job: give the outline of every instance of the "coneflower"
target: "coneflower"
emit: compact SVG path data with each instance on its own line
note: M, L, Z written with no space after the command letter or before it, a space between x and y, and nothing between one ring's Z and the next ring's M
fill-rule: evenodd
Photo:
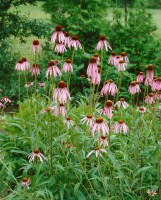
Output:
M121 59L125 61L125 63L129 64L129 60L127 56L126 52L121 52L120 57L121 55Z
M112 49L109 43L107 42L106 37L107 36L103 35L102 36L101 35L98 43L96 47L96 50L100 51L101 49L105 48L105 49L107 52L109 48L110 49L112 50Z
M137 77L137 82L142 83L144 79L144 73L143 72L139 72L138 76Z
M108 125L104 122L103 118L99 117L100 118L96 118L95 122L92 129L92 135L93 137L96 131L100 137L101 132L104 136L105 135L109 133L109 130Z
M68 99L70 100L70 94L66 86L66 83L64 81L60 81L58 84L58 87L54 90L53 97L53 101L58 102L61 104L65 104Z
M87 154L86 158L90 157L91 154L95 153L96 157L100 156L101 158L102 156L101 152L106 153L108 152L104 149L101 149L97 147L94 148L94 149Z
M40 70L38 65L36 64L37 65L33 64L31 70L32 75L34 76L35 74L35 76L40 74Z
M43 162L43 160L47 160L46 159L42 153L37 149L36 149L28 155L29 161L30 162L36 161L35 160L36 156L40 161L41 162Z
M78 36L76 35L71 37L73 38L72 39L70 43L70 47L72 47L76 50L78 50L78 48L82 49L82 47L80 41L78 40Z
M66 61L63 65L62 70L63 71L66 73L70 73L73 72L72 61L71 59L66 59Z
M117 105L118 108L123 107L125 110L128 106L128 105L125 100L124 98L120 98L120 99L117 103L116 101L115 108Z
M97 61L96 57L92 57L91 59L90 57L90 62L87 69L87 74L89 78L93 76L96 76L94 75L98 73L98 68Z
M114 127L114 131L115 133L119 133L122 134L122 133L126 134L128 131L129 130L127 125L125 124L123 120L119 120L118 123L117 121Z
M58 25L55 27L55 28L54 32L51 38L51 42L53 43L57 43L55 42L59 41L57 42L61 43L65 42L65 37L62 31L62 26Z
M116 58L117 56L116 52L112 52L108 60L108 64L110 64L114 66L118 65L117 64Z
M54 61L52 60L48 62L48 67L46 71L46 76L44 77L48 78L49 74L51 78L51 76L55 77L63 75L62 74L58 67L56 66Z
M31 49L33 52L35 54L40 51L42 50L42 48L40 44L39 40L34 40L32 44Z

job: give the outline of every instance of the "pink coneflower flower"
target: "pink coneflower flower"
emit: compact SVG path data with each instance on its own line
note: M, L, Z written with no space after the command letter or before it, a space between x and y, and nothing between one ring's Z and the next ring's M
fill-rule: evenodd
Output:
M123 107L125 110L128 106L128 105L125 100L124 98L120 98L120 100L114 105L118 107L118 108Z
M156 191L154 190L152 190L148 189L147 192L149 196L153 196L157 195Z
M117 92L118 91L117 86L113 81L111 78L109 81L109 86L107 91L109 95L114 96Z
M25 57L21 57L23 58L21 59L23 62L23 70L21 71L25 71L28 70L30 67L30 65L28 61Z
M48 67L46 71L46 76L44 77L48 78L48 76L52 77L51 76L55 77L63 75L62 74L58 67L56 66L54 61L52 60L48 62Z
M100 96L107 95L108 95L109 86L110 84L109 80L107 80L104 85L100 93L102 95Z
M143 72L139 72L138 76L137 77L137 82L142 83L144 79L144 73Z
M5 97L2 97L1 101L5 102L6 103L11 103L11 101L7 96L3 96Z
M31 50L32 50L34 54L35 54L40 51L42 50L42 48L40 44L39 40L34 40L32 44Z
M58 102L61 104L65 104L68 99L70 100L70 94L67 88L66 89L66 85L64 81L61 81L58 83L58 87L54 90L53 97L53 101Z
M116 58L117 56L116 52L112 52L108 60L108 64L110 64L114 66L118 65L117 64Z
M102 132L104 136L105 135L109 133L109 129L107 125L104 121L103 118L99 117L100 118L96 118L95 122L92 129L92 136L94 137L95 132L97 132L100 137L100 135L101 131Z
M154 74L154 66L151 64L149 64L147 69L146 72L146 77L147 77L152 80L153 80Z
M39 86L42 88L46 87L45 86L45 83L41 82L39 82Z
M121 59L125 61L125 63L129 64L129 60L126 54L126 52L121 52L120 56L121 54Z
M149 93L149 95L145 97L145 103L150 104L154 104L155 103L154 98L154 93Z
M58 42L55 47L55 52L57 52L59 54L64 53L66 50L66 48L64 44L62 43L60 43Z
M107 100L105 104L105 106L103 110L104 110L103 114L106 114L107 118L111 119L112 117L112 116L113 102L111 100ZM100 112L101 114L101 111Z
M100 63L100 58L98 53L96 53L92 56L96 58L96 62L98 66Z
M87 69L87 74L89 78L93 76L96 76L94 75L98 73L98 70L97 61L96 57L92 57L91 59L90 57L90 62Z
M31 183L31 179L29 178L24 177L21 182L21 185L25 187L29 188L29 186Z
M70 119L72 118L66 117L68 118L65 118L64 122L66 125L68 129L74 125L74 122Z
M44 109L41 111L41 114L48 113L53 110L54 110L54 107L48 107Z
M32 86L33 84L33 82L26 82L25 86L26 88Z
M66 73L70 73L73 72L72 61L71 59L66 59L66 61L63 65L62 70L63 71Z
M114 127L114 131L115 133L119 133L122 134L122 133L126 134L128 131L128 127L124 122L123 120L119 120L115 125Z
M108 152L104 149L101 149L97 147L95 147L94 150L90 151L87 155L86 158L87 158L93 153L97 154L96 155L96 157L101 156L102 157L101 151L102 152L106 153Z
M139 83L138 85L136 81L132 81L130 84L128 91L129 91L131 95L133 95L137 93L141 92L139 85Z
M101 136L99 139L99 143L100 147L102 144L104 147L108 146L108 144L107 137L105 136Z
M152 85L153 81L151 78L147 77L146 77L144 82L145 86L147 86Z
M39 75L40 74L40 70L38 65L33 64L31 70L32 75L34 76L35 75Z
M66 115L66 110L64 106L64 104L61 104L57 106L54 108L54 115L57 116L61 115L63 117L67 116Z
M127 63L124 62L124 60L119 60L119 61L116 67L118 68L116 69L120 72L121 71L125 71L127 66Z
M102 36L101 35L98 43L96 47L96 51L97 49L98 51L102 49L103 49L104 46L106 51L108 51L108 49L109 49L113 50L112 49L109 43L107 42L106 37L107 36L103 35Z
M138 107L137 111L138 109L138 112L143 113L147 112L146 111L146 108L144 107Z
M54 32L51 38L51 42L54 43L56 43L58 41L60 43L66 42L65 41L65 37L63 32L62 31L62 26L58 25L55 27L55 28Z
M3 108L3 105L0 101L0 108Z
M30 162L36 161L35 160L36 157L39 158L39 159L42 163L44 159L45 161L46 159L42 153L37 149L36 148L33 152L28 155L29 161Z
M158 91L161 90L161 78L155 78L153 81L152 85L151 86L152 91L156 91L154 90Z
M122 56L117 55L115 59L114 67L115 65L117 67L118 66L120 61L122 60L121 57Z
M86 117L85 115L83 119L81 119L81 122L82 124L87 123L85 124L91 127L93 126L94 120L91 114L88 114Z
M78 40L78 36L72 36L72 39L70 43L70 47L73 47L76 51L78 48L82 49L82 47L80 41Z
M101 80L100 72L100 68L98 68L98 72L91 77L91 83L95 85L99 85Z
M70 33L68 32L64 32L65 38L65 39L64 43L67 48L70 48L71 38L70 37Z
M15 67L16 70L20 71L24 71L23 68L24 68L23 64L23 60L19 60Z

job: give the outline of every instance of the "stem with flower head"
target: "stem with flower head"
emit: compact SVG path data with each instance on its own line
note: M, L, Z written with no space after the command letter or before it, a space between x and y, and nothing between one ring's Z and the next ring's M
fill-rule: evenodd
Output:
M110 148L111 139L110 141L111 133L111 129L110 131L111 127L111 123L112 119L109 119L109 136L108 141L109 139L108 144L109 142L109 146Z
M68 82L67 80L68 84L67 87L69 91L71 77L71 73L69 73L68 78ZM72 56L72 65L74 60L75 49L73 47Z
M19 91L19 103L20 101L20 80L21 82L20 72L18 75L18 79Z
M118 99L121 87L122 77L122 72L121 70L119 74L120 76L118 88L118 91L116 99L116 103L118 100Z
M63 62L64 58L64 53L62 53L62 62ZM64 64L62 63L60 69L61 67L60 71L62 72L62 67L63 65ZM60 76L60 77L60 82L62 79L61 80L62 76Z
M35 121L36 135L36 149L38 149L38 145L39 141L38 143L39 138L38 131L38 123L37 119L36 108L38 106L34 105L36 106L35 109Z
M26 72L24 72L24 77L26 85L27 83L27 81ZM27 86L26 89L28 99L29 99L29 95L28 88Z
M51 128L50 126L50 158L51 172L51 176L53 173L53 161L52 163L53 157L53 151L52 138L52 117L49 111L49 116L50 124Z
M37 83L36 70L35 71L35 88L34 95L36 98L36 87ZM35 51L34 60L34 64L36 68L36 53Z
M90 79L90 90L89 103L89 114L91 111L91 107L92 109L91 103L91 99L92 93L91 95L92 91L92 84Z

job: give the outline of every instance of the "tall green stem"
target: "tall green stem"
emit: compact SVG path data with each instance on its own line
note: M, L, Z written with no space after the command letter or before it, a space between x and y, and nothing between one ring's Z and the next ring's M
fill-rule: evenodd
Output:
M19 103L20 101L20 88L21 90L20 85L21 77L20 76L20 72L18 75L18 80L19 92Z
M117 94L116 101L117 103L118 99L121 87L122 77L122 71L120 71L120 75L118 89L118 93Z
M51 176L53 173L53 151L52 138L52 117L50 113L49 112L50 126L51 126L50 129L50 158L51 172Z

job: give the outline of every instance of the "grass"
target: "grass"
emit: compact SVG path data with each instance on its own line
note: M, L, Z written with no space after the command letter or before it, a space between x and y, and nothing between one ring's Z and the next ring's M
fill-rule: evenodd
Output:
M24 15L25 15L32 19L39 19L48 20L50 19L50 15L44 12L42 8L43 2L37 2L37 4L35 5L22 5L17 7L17 10L16 8L12 8L11 11L15 11L16 10L21 11L21 14Z
M156 24L158 30L156 32L159 38L161 39L161 9L148 9L148 11L152 14L154 23Z

